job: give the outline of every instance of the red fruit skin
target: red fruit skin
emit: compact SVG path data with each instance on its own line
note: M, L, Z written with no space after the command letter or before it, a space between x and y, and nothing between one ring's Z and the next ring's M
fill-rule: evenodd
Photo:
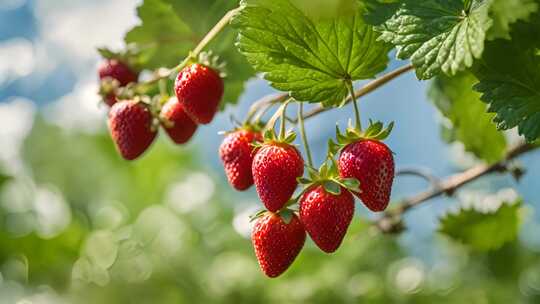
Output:
M152 143L157 135L157 131L152 131L152 116L148 109L139 103L129 100L116 103L111 109L109 113L109 126L111 137L116 145L117 149L124 159L129 160L133 160L137 158L146 151L146 150Z
M184 106L185 110L194 121L199 124L207 124L211 122L218 110L219 104L224 92L224 86L223 81L217 72L206 66L199 64L193 64L184 68L178 75L175 84L175 90L177 98Z
M338 167L341 177L346 178L355 178L359 180L361 193L355 193L370 210L376 212L384 211L389 204L395 168L391 150L382 142L374 140L363 140L347 145L341 152L338 162Z
M267 213L257 220L252 232L252 241L257 259L261 268L266 275L271 278L275 278L285 272L294 261L304 245L306 237L306 233L298 217L294 213L289 224L286 224L279 215L272 213Z
M183 105L176 100L171 99L164 105L162 109L160 114L162 118L166 119L171 122L173 126L169 128L162 124L164 129L172 140L177 144L183 144L188 142L192 137L196 131L198 127L197 125L185 112Z
M242 129L229 134L225 137L219 149L220 158L222 162L229 182L236 190L241 191L247 190L253 183L252 166L253 160L256 150L252 143L255 142L262 142L262 136L260 133Z
M102 80L108 77L115 79L119 82L122 87L127 85L133 82L137 82L138 78L138 74L129 67L124 63L115 59L108 59L101 63L98 69L99 78Z
M311 238L320 249L327 253L335 252L341 244L354 215L354 197L348 190L342 187L340 195L334 195L326 191L322 185L317 185L309 188L302 196L300 200L300 219Z
M252 171L255 186L260 199L268 210L272 212L276 212L282 208L292 196L298 185L297 178L302 176L304 171L304 162L298 150L292 145L280 143L264 144L257 152L253 160Z

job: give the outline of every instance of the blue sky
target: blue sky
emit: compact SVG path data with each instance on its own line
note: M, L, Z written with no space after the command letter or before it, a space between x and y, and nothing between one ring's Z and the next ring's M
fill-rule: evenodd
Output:
M135 13L135 7L139 1L129 0L108 1L104 0L85 1L81 0L0 0L0 128L0 161L11 161L13 152L6 152L12 143L6 136L17 134L31 126L32 112L42 111L47 119L63 127L84 132L96 132L106 128L105 108L99 106L97 92L98 87L96 69L99 59L95 48L99 46L121 47L123 34L138 22ZM447 145L439 139L439 124L441 120L436 110L426 98L427 82L420 82L410 73L361 100L363 116L387 122L395 120L396 126L387 143L396 154L397 167L417 167L430 168L436 176L444 177L471 162L459 144ZM237 107L230 108L209 126L202 127L192 144L200 148L203 158L209 160L205 166L220 178L224 178L216 152L222 137L216 133L230 127L228 118L231 113L241 118L251 102L273 91L262 80L253 80L248 83L246 91ZM445 198L435 200L411 212L406 219L412 233L406 233L401 239L408 244L421 244L432 235L437 217L454 202ZM307 122L308 134L316 151L315 159L320 161L323 157L327 138L333 136L335 122L344 126L351 115L351 109L347 107L320 116ZM529 173L516 188L528 202L540 207L540 193L537 189L540 172L540 155L536 153L523 158L523 162ZM459 194L464 197L474 197L474 189L496 189L514 186L515 182L510 177L494 177L476 183L466 191ZM408 177L400 177L396 180L393 198L399 198L414 193L428 186L422 181ZM390 70L406 63L393 61ZM411 250L423 251L423 246L411 246ZM243 197L253 197L253 191ZM11 128L5 127L11 121Z

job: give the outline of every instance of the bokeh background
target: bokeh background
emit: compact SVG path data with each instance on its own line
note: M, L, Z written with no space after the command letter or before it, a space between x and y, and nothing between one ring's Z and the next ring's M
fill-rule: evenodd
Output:
M310 240L288 273L278 279L269 280L259 271L249 238L250 228L248 216L260 207L255 192L235 193L228 186L216 153L222 138L217 131L230 129L229 115L242 116L253 101L274 91L261 80L251 79L237 106L227 108L211 125L200 128L196 137L187 146L176 147L163 135L141 160L129 164L119 158L108 135L106 124L106 108L99 103L96 69L100 59L96 50L97 46L122 47L124 33L138 23L135 10L139 0L0 0L0 303L245 303L275 302L280 303L540 303L540 217L534 211L539 205L540 153L532 153L520 159L528 174L518 183L509 176L495 176L483 179L458 192L455 197L435 199L407 214L405 220L408 230L397 236L381 235L368 226L368 219L375 217L360 206L347 238L337 254L327 255L318 250ZM428 82L418 82L413 74L408 74L362 100L362 115L384 121L395 120L397 125L388 142L395 154L397 168L428 168L437 176L443 177L468 167L475 162L459 144L448 145L440 139L440 124L445 123L426 96ZM438 217L462 204L493 204L503 200L510 201L519 195L525 200L523 227L518 240L490 253L474 253L436 233ZM335 122L345 125L351 114L347 107L317 117L307 122L308 135L319 161L324 157L326 140L333 135ZM398 177L393 192L393 202L424 189L429 185L413 177ZM405 63L394 61L389 70ZM510 141L516 141L516 135L509 133Z

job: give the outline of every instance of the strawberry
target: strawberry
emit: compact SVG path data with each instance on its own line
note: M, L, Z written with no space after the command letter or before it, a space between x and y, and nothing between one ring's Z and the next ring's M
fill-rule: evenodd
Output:
M302 176L304 171L304 162L298 150L292 145L285 143L271 142L264 144L257 152L253 160L252 171L254 181L259 197L269 211L275 212L281 209L291 197L296 189L298 184L297 178Z
M351 193L345 188L341 187L339 196L328 192L322 185L314 185L307 189L299 201L300 209L300 219L311 238L322 251L329 253L336 251L340 245L352 220L354 213L354 199Z
M360 193L355 193L371 211L377 212L385 210L389 203L392 185L394 177L394 162L391 150L383 143L377 140L360 140L349 144L342 150L338 161L338 165L340 176L346 178L357 178L360 182Z
M255 150L252 144L254 142L262 142L262 136L260 133L245 129L241 129L228 134L223 141L219 149L219 154L225 170L229 183L236 189L240 191L246 190L253 184L252 165Z
M281 275L293 262L303 247L306 237L306 233L299 219L293 212L286 211L290 213L291 219L288 223L279 215L274 213L268 212L258 219L252 231L252 241L259 264L264 273L271 278Z
M183 144L189 141L197 129L197 125L185 112L183 105L174 99L170 99L163 107L161 111L160 115L162 119L169 123L162 123L162 125L169 136L176 144Z
M138 74L132 70L129 66L122 62L118 60L114 59L108 59L101 63L98 69L99 79L103 80L106 78L110 78L114 79L118 81L121 87L125 86L133 82L137 82L138 78Z
M224 92L224 86L223 81L218 73L210 67L195 63L184 68L178 75L175 84L175 90L177 98L184 106L186 112L197 124L206 124L210 123L218 110L219 104Z
M126 100L117 103L112 107L109 113L109 127L112 139L115 143L118 150L125 160L133 160L140 156L152 144L158 132L152 128L153 117L149 110L141 103L130 100Z

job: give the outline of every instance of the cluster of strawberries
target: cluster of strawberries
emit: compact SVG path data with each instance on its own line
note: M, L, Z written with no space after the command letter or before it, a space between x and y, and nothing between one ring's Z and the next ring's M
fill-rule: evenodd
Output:
M328 253L336 251L340 246L354 215L354 193L371 211L382 211L388 206L394 175L394 164L392 152L381 140L388 136L392 126L384 130L382 124L377 122L364 131L350 127L344 135L337 131L337 143L332 142L329 146L329 156L319 170L305 165L301 154L292 143L295 138L294 134L276 136L273 128L262 134L259 127L247 124L227 134L219 151L229 182L236 190L244 191L254 184L259 197L266 209L252 217L256 221L252 234L252 241L259 264L267 276L276 277L283 273L293 262L303 247L306 239L306 231L320 249ZM201 63L192 63L183 68L176 78L175 87L176 98L171 99L158 95L153 99L129 96L124 89L129 88L134 91L140 75L118 59L107 59L99 68L103 99L111 108L109 112L109 127L112 139L123 158L133 160L143 154L154 141L161 125L176 144L183 144L193 136L199 124L208 124L214 118L224 91L223 81L217 71ZM293 197L300 183L304 189L297 197ZM308 168L309 178L303 178L305 166ZM295 211L289 208L299 203L299 210ZM337 152L341 152L337 162L333 158Z
M261 133L249 127L240 128L228 134L220 147L220 154L229 182L236 190L243 191L255 184L256 190L267 211L262 211L253 217L256 221L252 233L252 241L259 264L265 274L270 277L277 277L288 269L304 246L306 231L317 246L326 253L332 253L339 248L351 222L354 214L354 193L371 211L383 211L388 206L394 175L394 163L392 153L388 147L380 141L389 131L382 131L382 124L376 123L359 136L352 134L348 139L343 135L338 136L342 145L335 144L341 152L337 163L332 159L318 170L308 167L310 179L303 178L305 164L300 152L287 140L272 138L263 139ZM297 199L292 198L299 184L304 184L304 189ZM288 209L298 201L299 205L299 212Z
M109 114L109 127L111 136L120 154L127 160L134 160L143 154L155 140L160 126L164 128L171 139L177 144L183 144L189 141L196 131L199 124L207 124L212 121L218 109L224 90L223 80L215 70L202 64L194 63L187 66L178 74L175 84L175 92L177 98L161 100L159 98L152 100L145 100L138 97L121 99L122 89L128 86L133 86L138 82L139 74L122 61L115 59L107 59L100 66L98 72L103 86L107 88L101 92L105 103L111 107Z

